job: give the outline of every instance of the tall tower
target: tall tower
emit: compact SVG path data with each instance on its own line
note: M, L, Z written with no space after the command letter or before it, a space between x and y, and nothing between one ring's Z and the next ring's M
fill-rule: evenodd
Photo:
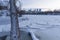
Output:
M19 28L18 17L16 10L16 0L10 0L10 7L11 19L11 30L10 37L11 39L9 40L19 40L20 36L20 32Z

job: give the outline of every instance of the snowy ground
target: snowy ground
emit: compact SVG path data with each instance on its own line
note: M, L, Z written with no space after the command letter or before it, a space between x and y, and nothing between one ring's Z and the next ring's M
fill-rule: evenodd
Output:
M60 40L60 16L56 15L23 15L23 17L19 18L19 22L20 28L23 28L21 30L27 31L28 33L28 30L34 31L33 32L37 37L38 38L41 40ZM0 32L3 31L10 31L10 18L8 17L0 17ZM26 29L27 28L29 29Z

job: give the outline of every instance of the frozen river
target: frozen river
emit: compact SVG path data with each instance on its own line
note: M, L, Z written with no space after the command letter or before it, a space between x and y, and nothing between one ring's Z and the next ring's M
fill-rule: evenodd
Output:
M20 28L29 28L27 29L21 29L25 31L29 30L33 31L34 35L35 34L38 39L43 40L60 40L60 16L58 15L23 15L23 16L19 18L19 22ZM10 31L10 18L8 17L0 17L0 31Z

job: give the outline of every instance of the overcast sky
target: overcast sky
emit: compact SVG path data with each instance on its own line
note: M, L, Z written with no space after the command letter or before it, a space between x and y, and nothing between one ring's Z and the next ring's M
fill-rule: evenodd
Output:
M22 7L25 8L45 8L56 9L60 8L60 0L21 0L22 4Z

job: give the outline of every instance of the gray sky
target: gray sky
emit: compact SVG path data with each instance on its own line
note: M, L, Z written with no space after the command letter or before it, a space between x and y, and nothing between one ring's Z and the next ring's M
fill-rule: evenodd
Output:
M22 7L25 8L45 8L56 9L60 8L60 0L21 0L22 4Z
M22 6L22 8L28 8L26 9L31 8L43 8L56 9L60 9L60 0L21 0Z

